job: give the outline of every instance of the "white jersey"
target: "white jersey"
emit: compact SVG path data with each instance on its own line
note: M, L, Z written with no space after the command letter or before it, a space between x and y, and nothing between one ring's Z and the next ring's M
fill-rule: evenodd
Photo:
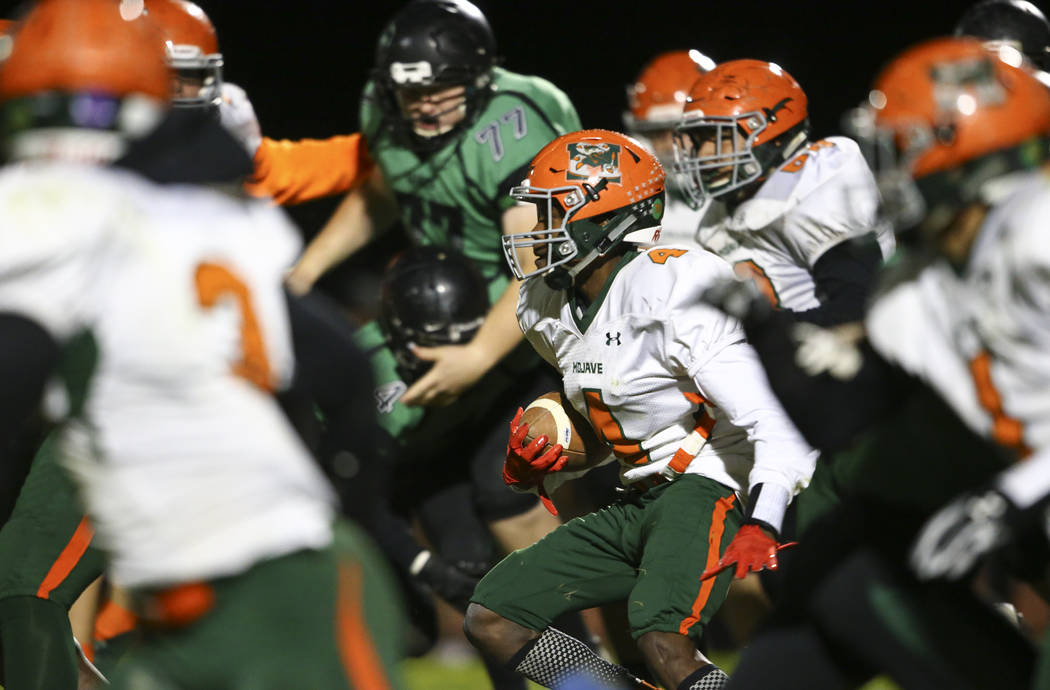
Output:
M869 340L882 356L932 385L973 430L1023 455L1050 447L1050 300L1050 249L1044 225L1050 214L1050 181L1041 172L1016 177L1017 189L988 213L963 272L956 271L943 259L925 265L915 277L890 288L875 301L866 320Z
M733 265L737 277L753 279L775 306L794 311L806 311L820 306L812 271L819 258L828 250L846 240L875 231L878 193L874 178L856 143L845 137L831 137L812 144L772 173L751 198L743 202L728 217L716 206L702 224L699 236L701 244ZM893 234L887 229L880 229L877 234L885 257L893 250Z
M150 586L235 574L259 560L330 543L334 500L330 488L268 391L290 380L293 358L281 279L298 248L298 237L281 212L263 203L241 201L217 192L188 187L157 188L128 173L77 166L42 163L6 167L0 175L0 310L25 315L45 327L59 343L88 342L97 354L94 366L84 366L68 389L87 393L70 397L70 418L62 432L64 458L79 484L100 544L109 554L112 579L123 587Z
M685 473L704 475L738 491L762 483L780 488L781 507L809 482L816 456L792 426L767 384L761 365L736 321L700 301L703 290L732 276L730 267L712 253L696 249L659 247L625 256L602 296L582 311L568 292L550 289L541 278L524 281L519 297L518 318L525 336L542 357L560 370L569 403L586 418L617 457L626 482L661 473L687 447L694 430L705 440L699 448L691 448ZM770 516L767 522L779 527L779 516Z

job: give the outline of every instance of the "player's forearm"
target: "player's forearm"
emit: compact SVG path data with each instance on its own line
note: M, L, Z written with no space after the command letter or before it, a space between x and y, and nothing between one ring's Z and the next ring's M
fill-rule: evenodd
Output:
M380 232L391 226L396 218L397 207L394 199L381 181L374 181L374 174L365 185L352 191L343 201L325 226L309 244L293 270L289 283L299 292L303 292L332 267L340 263L367 244Z
M275 141L264 137L255 155L255 179L245 187L253 196L270 196L279 204L295 204L326 196L345 193L363 182L371 172L374 165L368 153L366 142L359 133L332 137L322 140Z
M766 381L766 376L753 349L741 342L724 348L696 374L696 381L709 401L725 413L734 426L745 429L754 444L754 463L748 482L752 488L762 484L769 485L764 493L765 504L759 519L778 530L783 509L794 495L808 484L815 468L816 454L793 425Z
M523 337L516 315L516 307L520 281L512 280L491 309L482 325L469 346L487 371L517 346Z

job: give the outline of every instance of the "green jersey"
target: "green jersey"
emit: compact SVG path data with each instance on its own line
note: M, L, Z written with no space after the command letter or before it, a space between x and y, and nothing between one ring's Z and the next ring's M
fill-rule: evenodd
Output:
M489 285L489 301L495 301L505 288L510 276L501 248L502 213L515 204L508 192L526 177L528 163L541 148L557 136L582 128L574 108L564 93L544 79L516 74L497 67L493 69L493 93L482 111L465 132L425 158L419 156L396 139L390 127L382 127L382 114L374 98L374 84L367 85L362 101L361 124L371 152L399 203L402 223L415 242L454 247L476 263Z

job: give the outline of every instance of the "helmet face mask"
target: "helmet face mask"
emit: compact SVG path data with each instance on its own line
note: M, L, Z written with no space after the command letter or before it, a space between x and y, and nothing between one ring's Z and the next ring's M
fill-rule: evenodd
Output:
M676 128L674 169L678 183L692 206L699 209L709 198L722 197L730 204L739 203L751 195L772 170L795 154L807 141L809 127L806 95L796 81L777 64L746 59L725 62L699 77L690 90L681 121Z
M512 189L511 194L517 200L536 204L539 222L532 231L504 236L502 242L505 257L515 276L521 281L542 274L552 288L565 289L598 258L610 254L625 242L648 243L658 239L664 208L664 172L657 159L635 140L620 134L603 130L585 130L557 138L542 149L532 161L529 176L522 185ZM519 254L530 250L537 258L538 268L530 271L523 266Z
M145 14L163 33L166 61L175 74L172 83L172 106L180 108L198 108L217 107L221 104L224 60L219 48L218 37L212 22L200 7L189 0L145 0Z
M697 209L709 198L716 198L747 186L763 175L763 168L755 154L753 147L757 138L766 128L765 116L759 112L752 112L732 117L707 117L695 119L684 119L675 132L675 157L673 166L680 188L684 189L692 206ZM744 123L750 126L750 131L744 128Z
M190 45L174 45L169 41L166 47L166 55L175 74L172 103L173 107L217 107L222 99L223 70L224 62L221 54L204 55L199 47Z
M491 69L496 64L495 41L485 16L467 0L417 0L405 6L384 29L378 41L373 77L377 102L385 122L403 144L422 154L441 148L472 124L491 94Z
M395 90L395 94L401 113L401 117L408 122L414 135L423 139L429 139L447 134L467 118L467 101L466 88L459 85L445 86L439 85L428 87L403 87Z

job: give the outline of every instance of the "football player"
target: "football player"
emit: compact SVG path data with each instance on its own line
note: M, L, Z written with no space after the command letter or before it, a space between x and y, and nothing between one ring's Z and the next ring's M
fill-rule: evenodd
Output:
M1050 96L1013 46L990 50L974 39L935 39L905 51L885 68L867 97L865 136L880 155L876 170L889 215L911 245L899 263L886 269L877 295L866 316L864 341L831 347L822 361L799 359L789 329L772 317L747 319L748 336L766 361L771 383L808 439L823 450L850 449L837 455L833 469L844 494L843 506L813 527L783 575L794 582L791 610L744 654L733 686L756 688L775 682L793 686L856 682L883 668L905 687L1026 687L1035 664L1029 644L998 614L975 600L969 588L937 579L965 580L973 575L975 560L1000 542L1005 525L1024 525L1023 510L1043 497L1042 468L1031 462L999 474L1010 462L1043 450L1048 437L1045 392L1049 369L1042 363L1048 320L1044 297L1046 268L1042 218L1050 197L1046 182L1050 128ZM1042 573L1047 561L1045 539L1016 559L1001 561L991 586ZM909 548L921 529L910 563L929 584L918 584L905 573ZM923 522L953 495L974 492L943 510L922 528ZM982 663L973 664L973 649L981 649Z
M809 141L808 98L793 76L774 63L746 59L724 62L698 79L690 91L676 135L676 172L696 207L715 198L698 231L701 244L730 262L737 277L746 280L723 285L721 297L707 296L732 312L734 307L755 304L750 298L756 287L767 304L806 324L797 327L816 340L825 334L823 328L845 328L860 321L877 270L894 245L892 231L875 220L879 197L875 181L856 141L837 135L814 142ZM824 464L818 466L811 485L795 505L798 534L839 499Z
M166 42L166 55L175 75L173 86L173 106L185 108L204 108L216 112L225 126L239 139L254 159L254 171L245 186L252 196L273 198L278 204L295 204L321 197L344 193L361 182L373 166L364 139L359 133L334 136L326 139L276 140L263 136L251 102L242 88L223 79L224 58L219 49L217 33L211 21L199 6L188 0L149 0L144 4L151 20L162 29Z
M535 156L524 184L512 190L515 198L536 204L539 221L532 231L505 237L504 252L516 276L524 280L518 304L518 320L530 344L562 374L563 398L587 421L620 465L627 492L623 501L563 525L535 545L511 554L484 577L474 594L464 627L474 643L539 684L552 688L574 673L588 673L611 685L634 681L621 669L606 663L550 624L558 614L626 598L632 633L662 687L682 689L722 687L725 675L696 651L704 626L721 604L734 573L776 566L777 532L789 501L809 480L815 457L782 412L736 322L699 301L703 289L731 275L728 264L707 251L664 245L650 248L659 235L665 195L664 173L657 159L632 138L605 130L584 130L554 139ZM543 435L524 447L520 411L512 425L503 477L512 487L548 494L573 474L564 472L560 444L540 455L547 440ZM520 260L522 249L534 252L536 269ZM736 492L749 489L751 498L745 509Z
M358 496L355 514L401 571L409 574L463 613L478 580L500 554L484 521L509 493L490 463L444 462L443 458L502 456L504 442L502 424L479 434L470 422L484 417L493 406L506 406L505 397L516 388L507 382L523 372L499 365L450 408L409 407L400 402L401 396L431 365L412 354L411 344L432 347L467 342L475 335L490 307L483 276L471 261L451 248L430 246L401 251L384 273L380 288L380 317L359 329L354 339L370 358L375 385L375 404L385 441L375 462L365 463L350 487ZM521 676L484 658L494 688L524 687ZM427 630L428 606L410 591L411 612L421 628ZM411 536L405 518L417 518L431 548L424 548Z
M475 261L488 282L492 310L470 343L438 348L417 348L416 355L435 365L407 390L401 401L409 405L432 405L451 402L522 341L513 316L518 284L506 278L501 262L500 236L530 228L534 222L532 207L516 205L506 192L522 179L527 164L535 152L554 137L579 127L578 115L564 94L544 79L512 73L497 66L496 43L489 24L479 9L465 0L413 0L396 14L379 37L373 76L362 98L361 125L377 167L362 186L350 194L305 252L288 279L293 288L304 291L328 268L346 258L400 218L415 243L453 246Z
M705 219L699 236L702 244L731 263L737 276L751 279L774 307L790 310L797 319L824 326L859 320L873 276L884 255L876 234L877 189L870 171L855 141L837 136L810 143L807 98L799 84L777 64L753 60L733 60L721 64L700 77L691 88L675 138L675 169L682 188L697 209L713 198L722 202ZM892 233L882 232L886 251L892 246Z
M558 386L553 375L523 341L513 315L519 282L508 277L502 257L501 236L533 227L535 208L516 204L507 192L523 178L532 155L555 136L580 127L575 110L562 92L541 78L515 74L497 66L495 38L482 12L465 0L413 0L396 13L379 38L374 72L362 99L361 124L377 166L363 185L349 194L329 222L307 248L288 279L292 289L307 289L320 274L400 219L416 244L455 248L472 261L486 281L487 315L471 339L432 347L411 344L412 355L429 366L397 399L400 406L428 406L426 421L435 429L456 430L465 440L460 453L419 451L438 475L438 466L454 463L469 469L478 509L505 553L533 543L559 524L532 495L512 493L499 484L504 442L488 433L479 439L477 429L501 429L523 400L534 399ZM493 400L473 417L464 418L450 402L464 395ZM474 391L479 385L493 390Z
M625 131L649 147L666 170L670 170L674 159L673 138L674 128L679 122L690 88L700 75L714 68L715 62L695 49L664 52L650 60L627 90L629 109L623 116ZM707 206L696 209L691 208L672 177L667 179L667 204L662 226L660 241L669 244L697 244L696 234Z
M0 273L4 373L11 378L2 398L5 435L33 407L50 372L60 373L56 412L65 420L54 447L76 479L92 520L76 528L105 546L114 583L131 589L139 613L151 628L150 639L121 668L115 686L282 687L385 687L393 685L368 626L392 614L382 578L365 552L344 560L333 552L332 493L271 396L290 379L291 343L281 275L297 247L295 230L270 207L199 187L157 188L134 174L101 167L121 155L128 168L138 145L165 133L159 126L171 84L160 39L142 18L122 16L109 0L43 0L21 22L10 55L0 68L0 105L11 124L4 147L11 163L0 172L0 212L4 219L4 261ZM39 587L46 592L62 582L78 553L64 554ZM216 126L223 153L233 155L240 147ZM303 594L292 601L269 593L293 588ZM261 628L251 622L261 615L271 624Z

